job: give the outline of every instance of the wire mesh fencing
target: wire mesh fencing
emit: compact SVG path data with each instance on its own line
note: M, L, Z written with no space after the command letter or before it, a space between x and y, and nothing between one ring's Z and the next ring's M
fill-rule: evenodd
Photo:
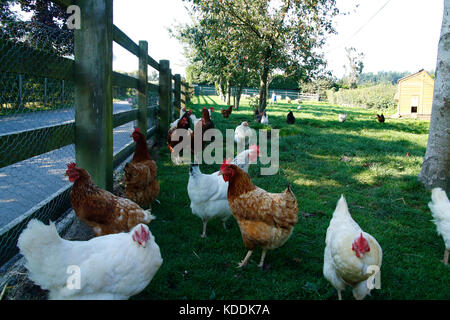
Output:
M70 60L73 60L73 31L50 27L36 22L10 21L0 21L0 199L0 266L17 251L16 240L24 225L33 217L44 221L53 220L69 205L69 183L64 176L65 165L75 159L75 151L73 143L74 129L74 83L70 80L72 71Z
M36 22L10 21L0 21L0 259L0 267L17 253L17 238L30 219L36 218L47 223L55 220L70 207L70 196L71 185L65 176L66 164L75 160L75 115L74 104L75 86L73 80L73 64L74 36L73 31L50 27ZM116 114L137 108L137 90L114 87L113 93L113 113ZM115 128L113 132L113 154L116 155L121 149L132 141L130 134L137 125L137 121L131 121ZM147 105L154 107L148 111L148 130L156 125L159 97L157 92L149 90L147 96Z

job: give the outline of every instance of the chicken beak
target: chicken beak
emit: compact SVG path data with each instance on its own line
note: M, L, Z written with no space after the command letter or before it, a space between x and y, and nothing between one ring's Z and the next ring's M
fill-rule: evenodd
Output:
M219 171L218 176L222 176L223 175L222 171Z

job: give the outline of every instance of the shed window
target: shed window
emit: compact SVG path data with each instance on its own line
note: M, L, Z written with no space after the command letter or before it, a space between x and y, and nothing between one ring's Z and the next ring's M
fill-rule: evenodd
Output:
M411 113L417 113L419 98L418 96L412 96L411 99Z

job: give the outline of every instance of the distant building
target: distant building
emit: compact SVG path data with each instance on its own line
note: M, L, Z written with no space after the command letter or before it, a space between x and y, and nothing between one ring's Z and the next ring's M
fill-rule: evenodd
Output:
M398 84L397 91L394 98L397 103L397 116L402 117L422 118L429 119L431 115L433 97L434 83L434 79L425 71L421 68L418 72L405 77L398 80Z

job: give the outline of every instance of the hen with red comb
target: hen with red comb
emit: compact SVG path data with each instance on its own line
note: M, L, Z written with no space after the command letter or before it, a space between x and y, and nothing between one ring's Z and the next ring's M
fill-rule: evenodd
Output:
M78 218L92 228L95 235L98 236L122 232L128 232L131 228L140 223L148 223L154 218L148 210L144 210L138 205L131 200L114 195L108 191L98 187L85 169L74 166L74 163L70 163L66 172L70 182L74 182L70 195L71 204Z
M206 228L209 221L218 218L222 220L224 228L226 228L225 222L231 215L227 197L228 183L219 175L219 171L209 174L203 174L200 170L199 165L190 165L188 186L187 189L191 204L192 213L202 219L203 227L202 238L206 237ZM225 160L220 168L223 170L225 165L228 165L234 163L242 167L247 173L249 164L254 163L247 159L252 152L250 150L246 150L237 155L233 160L229 159Z
M352 287L355 299L362 300L375 287L380 283L380 272L382 261L382 248L374 237L363 231L351 216L343 194L338 202L326 234L323 271L324 277L337 289L339 301L342 299L342 293L348 285ZM372 274L372 270L376 271L375 284L367 282Z

